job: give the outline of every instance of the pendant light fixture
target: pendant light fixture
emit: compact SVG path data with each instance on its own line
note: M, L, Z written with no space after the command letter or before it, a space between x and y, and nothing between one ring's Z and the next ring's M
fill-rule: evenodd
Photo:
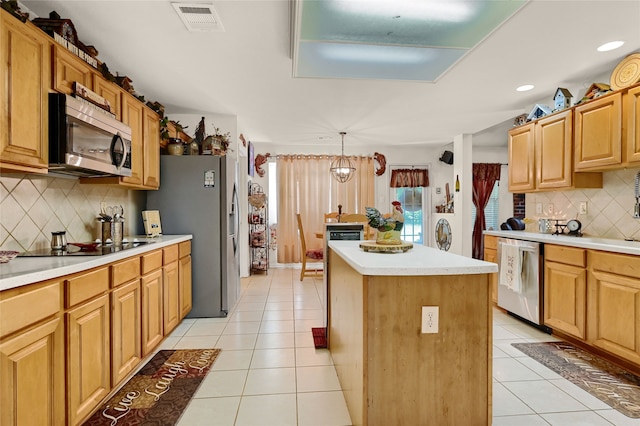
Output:
M344 137L346 134L346 132L339 132L342 137L342 151L341 156L337 158L331 163L330 170L333 176L338 182L342 183L346 183L352 178L354 173L356 169L350 159L344 155Z

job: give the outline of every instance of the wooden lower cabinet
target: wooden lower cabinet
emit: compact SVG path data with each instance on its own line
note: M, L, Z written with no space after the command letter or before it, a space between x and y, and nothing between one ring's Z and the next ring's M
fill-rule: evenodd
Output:
M544 277L544 324L554 329L571 335L580 339L586 339L586 251L582 249L546 244L545 248Z
M190 255L180 258L179 265L179 292L180 314L180 321L192 310L192 260Z
M130 373L139 363L142 356L141 341L141 312L140 279L136 279L115 289L111 294L112 315L111 320L111 335L112 343L111 358L112 366L111 383L113 388Z
M169 334L179 323L181 318L180 315L181 311L179 295L179 265L178 261L175 261L163 266L163 287L164 309L163 315L164 335Z
M22 426L63 425L65 420L64 367L64 323L61 316L57 316L23 332L0 342L0 424Z
M158 269L141 277L141 288L142 292L141 296L142 308L142 331L141 335L142 343L142 357L147 355L164 339L163 324L163 298L162 269Z
M105 398L138 368L143 358L153 352L191 309L191 267L190 244L181 243L52 280L31 284L0 292L0 425L39 426L77 425L88 418Z
M484 237L484 261L495 263L498 264L497 253L497 237L488 235ZM491 293L491 298L493 302L497 304L498 284L498 273L490 273Z
M67 391L68 423L74 425L85 419L111 390L110 375L111 364L110 349L110 319L109 296L105 294L66 312L67 342Z
M587 342L592 345L636 364L640 366L640 258L636 256L590 251L588 255L589 272L588 281L588 321Z

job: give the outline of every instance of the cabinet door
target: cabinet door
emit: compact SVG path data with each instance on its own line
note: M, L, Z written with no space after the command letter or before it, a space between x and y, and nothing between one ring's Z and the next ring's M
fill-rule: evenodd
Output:
M509 192L528 192L535 189L535 178L534 165L535 161L534 140L534 122L514 129L509 132L508 148L509 154Z
M146 189L158 189L160 180L160 133L159 118L157 114L150 109L145 107L144 118L144 128L143 133L144 141L143 146L144 152L143 175L143 184Z
M493 302L497 304L498 280L498 273L492 273L489 278L491 285L491 297ZM484 248L484 261L488 262L497 263L497 251L489 248Z
M575 170L598 170L622 164L621 146L622 126L622 93L615 93L589 102L575 108Z
M169 334L178 324L180 321L180 315L179 286L178 261L175 261L164 266L163 267L163 291L164 309L163 313L164 331L165 336Z
M192 308L192 262L190 254L189 256L183 257L179 260L179 290L180 312L180 320L184 318L189 313Z
M631 163L636 162L640 162L640 86L628 91L627 100L627 104L628 108L625 117L627 124L627 128L626 149L627 161Z
M110 391L110 328L109 299L107 293L89 302L69 311L66 315L67 333L67 380L68 420L70 424L76 424L88 415Z
M0 407L0 424L5 425L35 426L46 425L52 426L65 424L64 365L64 334L62 317L56 317L0 343Z
M53 84L56 91L63 93L69 94L73 93L73 83L77 82L92 90L93 88L92 84L93 68L89 65L60 45L54 44L53 54L54 54Z
M541 189L571 187L572 183L572 169L573 165L572 138L573 133L572 111L568 110L539 120L535 126L536 188Z
M50 84L50 42L45 35L29 24L23 24L4 10L0 10L0 130L0 168L9 171L25 171L46 173L48 166L48 92Z
M164 336L163 331L163 298L162 269L158 269L143 276L141 280L142 298L142 357L147 355L160 344Z
M112 349L111 353L112 371L112 386L114 387L128 375L137 365L140 361L142 356L141 343L141 315L140 292L140 280L136 279L131 282L115 289L111 295L112 314L111 327Z
M132 176L128 177L122 177L121 181L129 184L138 185L142 185L143 173L143 106L141 102L128 94L124 93L122 104L122 121L131 127L132 134L131 149L131 156Z
M93 74L93 91L107 100L108 100L111 105L111 112L115 114L118 120L122 120L122 110L121 106L123 90L114 83L106 80L97 74Z
M621 357L640 366L640 257L595 251L588 251L589 274L588 278L589 304L588 342L594 346Z
M586 339L586 268L553 262L545 260L544 291L544 324L552 328L582 339Z

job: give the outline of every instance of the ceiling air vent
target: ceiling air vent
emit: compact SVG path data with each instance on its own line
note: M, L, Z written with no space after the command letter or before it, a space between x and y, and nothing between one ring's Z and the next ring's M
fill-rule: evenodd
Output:
M214 31L223 32L224 28L215 9L212 4L202 3L172 3L172 5L188 30L194 32Z

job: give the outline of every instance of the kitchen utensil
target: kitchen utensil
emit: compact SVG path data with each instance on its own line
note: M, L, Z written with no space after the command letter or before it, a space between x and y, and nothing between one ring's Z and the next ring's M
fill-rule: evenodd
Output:
M70 242L68 245L72 245L80 248L81 251L95 251L97 247L100 243L97 242L85 243Z
M112 235L111 234L111 224L113 224L109 221L103 221L105 222L101 222L101 241L103 245L105 245L111 242Z
M506 220L508 221L506 222L512 230L524 230L525 228L525 224L523 220L519 218L512 217Z
M111 230L111 236L113 244L117 246L121 246L123 241L123 233L124 221L118 221L116 222L112 222L111 225L112 225Z
M66 231L54 231L53 233L52 231L51 245L51 249L54 250L65 250L67 245L66 238Z
M553 232L553 228L554 228L552 219L544 219L544 218L538 220L539 224L539 231L540 233L549 234Z

